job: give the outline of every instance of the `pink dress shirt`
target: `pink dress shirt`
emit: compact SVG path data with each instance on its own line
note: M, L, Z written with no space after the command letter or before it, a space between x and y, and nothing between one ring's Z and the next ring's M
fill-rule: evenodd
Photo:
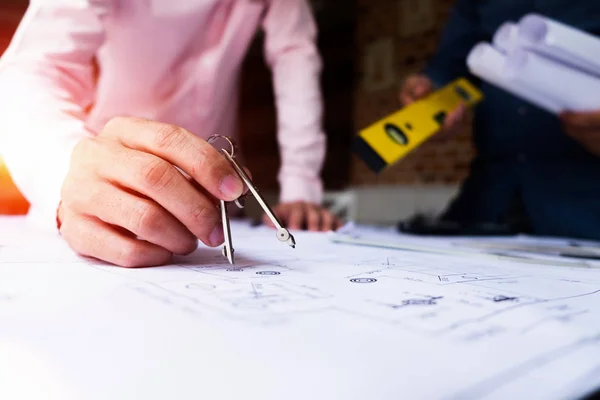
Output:
M262 25L265 35L265 57L272 70L276 98L281 164L279 175L281 202L300 200L319 203L322 199L322 185L320 173L325 155L325 137L322 131L322 103L319 81L321 62L315 43L316 27L307 0L32 0L11 44L0 61L0 149L14 181L31 204L30 216L49 226L54 223L62 183L67 173L72 149L81 137L97 135L109 119L116 116L135 116L178 125L206 138L213 134L235 135L237 107L237 86L241 63L256 32Z

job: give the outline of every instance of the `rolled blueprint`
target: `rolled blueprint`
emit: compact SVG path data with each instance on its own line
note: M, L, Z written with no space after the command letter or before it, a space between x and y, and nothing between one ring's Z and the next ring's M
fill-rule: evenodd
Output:
M487 82L496 86L553 114L558 114L562 108L559 102L556 102L553 98L549 98L537 91L535 87L520 84L515 80L509 80L506 76L506 56L496 49L487 43L482 42L475 46L468 56L467 60L467 64L472 74L482 79Z
M588 73L600 76L600 39L588 33L537 14L528 14L520 20L518 31L520 45L534 51Z
M498 29L493 37L493 46L505 53L511 52L516 49L519 45L519 27L515 23L511 22L506 22Z
M559 104L560 110L587 111L600 110L600 79L544 57L538 54L522 49L517 49L506 56L505 68L503 76L510 84L528 92L534 91L537 95L541 95L553 104Z

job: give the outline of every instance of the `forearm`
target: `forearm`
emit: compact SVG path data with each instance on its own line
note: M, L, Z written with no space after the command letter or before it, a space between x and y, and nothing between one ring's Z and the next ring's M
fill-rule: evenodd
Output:
M273 1L265 25L267 34L266 49L266 56L273 73L275 93L278 115L278 138L281 154L281 168L278 176L281 187L281 202L303 201L320 204L323 196L323 186L320 176L326 153L326 139L322 128L323 102L320 81L322 61L316 46L316 27L307 4L303 0L285 1Z
M299 200L317 203L322 201L322 185L320 175L325 156L326 142L325 135L322 130L323 103L319 83L320 60L316 54L310 54L310 50L297 50L285 56L280 58L274 70L277 103L278 107L278 139L281 155L281 168L279 172L279 180L281 187L281 201L286 202Z

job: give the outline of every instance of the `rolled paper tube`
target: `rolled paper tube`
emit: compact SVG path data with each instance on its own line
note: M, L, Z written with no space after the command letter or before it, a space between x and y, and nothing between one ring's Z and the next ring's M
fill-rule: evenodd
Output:
M495 86L496 86L528 102L533 104L546 111L555 114L559 113L562 108L560 104L546 97L528 85L520 85L510 80L505 76L506 62L506 56L490 45L482 42L475 46L467 58L467 64L472 74Z
M587 73L600 77L600 39L586 32L537 14L528 14L519 21L518 28L519 44L528 49Z
M519 47L519 28L515 23L511 22L507 22L502 25L496 32L493 37L493 43L494 47L505 53L513 52L512 51Z
M526 87L533 90L561 107L560 111L566 110L581 111L591 111L600 109L600 79L569 67L523 49L518 49L508 55L506 59L504 78L518 87Z

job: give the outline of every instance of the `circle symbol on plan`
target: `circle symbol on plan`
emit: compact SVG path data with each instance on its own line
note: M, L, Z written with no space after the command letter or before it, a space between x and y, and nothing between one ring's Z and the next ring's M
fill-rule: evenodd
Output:
M255 273L258 275L280 275L280 272L274 271L259 271Z
M349 280L354 283L373 283L377 281L377 279L373 278L356 278Z

